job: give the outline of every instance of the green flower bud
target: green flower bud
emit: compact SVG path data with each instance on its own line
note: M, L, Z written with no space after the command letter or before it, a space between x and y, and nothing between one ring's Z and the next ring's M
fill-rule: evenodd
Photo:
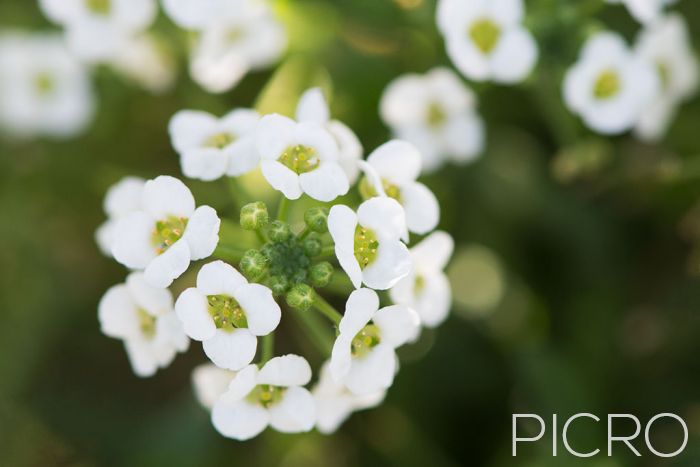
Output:
M317 237L311 237L304 240L303 245L304 253L309 257L313 257L317 256L321 253L322 247L322 243Z
M327 225L328 209L320 207L314 207L306 211L304 215L304 220L308 228L312 231L319 233L326 233L328 229Z
M263 278L267 271L268 267L268 260L259 250L251 249L245 253L239 264L240 269L245 276L251 281L256 282Z
M314 265L310 268L309 273L309 277L311 284L315 287L325 287L330 281L334 273L334 269L332 265L328 262L324 261Z
M285 293L289 288L289 283L288 279L284 276L280 275L276 275L269 278L268 285L272 291L274 295L281 295Z
M274 242L282 242L288 240L292 235L290 227L287 223L280 221L276 220L271 223L269 228L268 235L270 240Z
M247 230L256 230L267 226L269 219L267 207L264 202L255 202L247 204L241 209L240 216L240 223L243 228Z
M303 311L310 309L314 301L314 292L312 288L305 284L302 283L294 285L286 295L286 302L291 307Z

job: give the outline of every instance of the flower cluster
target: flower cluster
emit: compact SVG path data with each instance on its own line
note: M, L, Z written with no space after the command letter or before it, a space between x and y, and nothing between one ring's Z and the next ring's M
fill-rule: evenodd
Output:
M434 230L439 222L439 204L430 189L418 181L423 158L414 144L396 139L379 146L365 160L359 138L346 125L332 118L321 89L314 88L301 95L295 119L276 114L261 115L251 109L236 109L221 118L200 111L184 110L173 116L168 130L184 176L209 182L225 176L239 194L236 200L241 206L238 223L222 220L211 206L197 206L189 189L178 179L164 175L148 181L128 176L109 190L104 205L108 217L95 236L102 250L132 271L125 282L108 290L98 308L103 333L123 341L135 374L146 377L170 363L177 352L186 351L190 340L200 341L210 363L198 366L192 374L196 394L202 405L211 410L212 425L224 436L240 440L252 438L269 426L281 432L305 432L315 427L323 433L333 432L352 412L380 404L399 370L396 349L419 338L421 326L435 327L447 318L452 296L444 270L454 247L450 235ZM292 354L274 356L274 339L282 321L295 318L326 360L311 391L305 387L315 378L306 358ZM271 215L265 202L249 198L237 177L258 171L279 196L276 216ZM191 262L212 258L198 269L195 284L181 292L174 302L168 287L188 270ZM409 249L411 235L427 236ZM346 302L342 313L333 306L333 302Z

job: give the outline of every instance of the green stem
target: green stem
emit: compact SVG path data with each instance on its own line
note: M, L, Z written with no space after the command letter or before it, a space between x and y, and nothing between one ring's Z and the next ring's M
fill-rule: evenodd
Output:
M347 297L355 289L347 274L335 272L332 277L331 280L323 289L326 292Z
M268 241L268 240L265 234L262 230L263 229L256 229L255 232L256 236L261 244L262 245L266 244Z
M238 263L240 261L247 250L231 246L219 244L216 249L212 255L215 258L230 262Z
M318 294L319 293L314 292L314 302L313 306L330 320L337 326L342 318L342 314L337 311L337 310Z
M262 351L260 365L263 365L273 357L274 353L274 333L272 332L267 335L262 337Z
M333 245L327 245L322 247L321 252L318 256L319 257L331 257L335 256L335 246Z
M277 216L277 220L285 222L287 221L288 213L289 213L290 203L286 196L282 195L278 207Z
M302 230L297 236L299 240L304 240L311 232L311 230L307 227L309 226L305 226Z
M292 310L292 314L299 322L304 331L324 357L330 354L333 346L334 336L326 324L322 322L319 316L313 312L307 311Z
M247 191L243 188L235 177L227 177L227 183L229 191L236 209L240 209L251 199Z

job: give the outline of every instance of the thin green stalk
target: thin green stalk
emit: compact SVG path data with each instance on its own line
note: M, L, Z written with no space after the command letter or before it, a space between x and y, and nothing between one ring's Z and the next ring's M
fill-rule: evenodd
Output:
M286 222L289 213L290 203L286 196L282 195L278 207L277 216L277 220Z
M342 314L340 313L330 304L317 293L314 292L314 302L313 307L319 311L335 324L337 326L342 318Z
M269 241L268 240L265 234L262 230L263 229L256 229L255 232L256 236L261 244L263 245L267 243Z
M235 177L227 177L227 184L231 197L236 209L240 209L251 200L250 196L247 192L241 185Z
M274 333L271 333L262 337L262 351L260 364L263 365L268 361L274 356Z
M219 244L216 249L212 255L215 258L230 262L238 263L240 261L247 250L231 246Z
M304 240L311 232L311 230L307 227L309 226L305 226L302 230L297 236L300 240Z
M323 355L324 357L330 355L333 346L334 338L333 332L328 327L320 318L319 315L310 311L291 310L291 314L295 317L312 342Z
M327 245L322 247L321 252L318 256L321 257L331 257L335 256L335 246L333 245Z

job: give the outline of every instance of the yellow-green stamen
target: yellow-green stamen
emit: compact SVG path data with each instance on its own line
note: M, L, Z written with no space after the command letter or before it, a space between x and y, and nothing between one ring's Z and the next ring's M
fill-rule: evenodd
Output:
M381 340L379 328L373 324L367 324L361 331L356 334L351 343L351 353L353 357L362 357L368 354L371 349L380 343Z
M469 29L469 36L483 54L489 54L496 47L501 35L501 28L493 21L487 18L483 18L472 23Z
M211 136L204 140L203 145L204 147L222 149L230 144L235 141L235 136L230 133L223 132Z
M437 103L433 102L428 107L427 112L426 121L429 127L434 128L441 126L445 122L447 118L446 114L442 106Z
M248 328L246 315L243 309L235 299L226 295L211 295L207 296L208 310L213 319L217 329L232 331L236 328Z
M85 5L89 11L96 14L105 15L109 13L111 8L111 0L85 0Z
M376 260L379 243L377 240L376 234L370 229L358 225L355 231L354 240L354 255L360 266L363 269Z
M604 70L599 76L594 85L594 96L598 99L604 100L614 97L620 90L620 81L618 73L613 70Z
M277 160L298 174L306 173L314 170L319 166L320 162L315 149L313 148L302 145L295 145L287 148Z
M50 73L46 72L42 72L35 75L34 80L34 86L38 93L43 96L51 94L55 87L55 81L53 77Z
M142 309L138 309L137 311L140 329L142 334L148 339L152 339L155 335L156 331L156 318L152 315Z
M282 398L287 388L278 386L268 385L258 385L247 396L248 401L254 404L262 405L263 407L267 408L279 402Z
M184 232L188 222L188 218L181 218L173 216L169 216L168 218L158 221L152 235L152 242L158 253L161 254L181 238Z
M359 191L363 199L369 199L379 195L373 184L368 177L363 177L359 184ZM391 183L385 179L382 179L382 187L386 195L400 202L401 202L401 191L399 187Z

